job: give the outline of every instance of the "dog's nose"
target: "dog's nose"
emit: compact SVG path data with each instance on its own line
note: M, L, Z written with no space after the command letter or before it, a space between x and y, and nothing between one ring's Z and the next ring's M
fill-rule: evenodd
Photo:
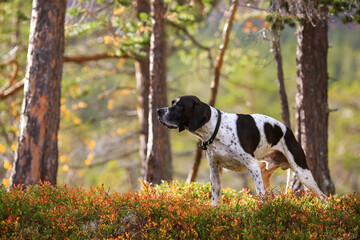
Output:
M160 115L163 113L163 109L159 108L161 109L157 109L157 114Z

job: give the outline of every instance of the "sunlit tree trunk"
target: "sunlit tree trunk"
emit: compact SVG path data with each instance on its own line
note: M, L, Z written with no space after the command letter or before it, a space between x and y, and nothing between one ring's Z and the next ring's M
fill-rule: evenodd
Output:
M57 135L59 126L62 65L64 46L64 22L66 6L66 0L54 0L50 1L42 0L34 0L31 21L28 53L27 60L27 68L24 87L24 96L21 116L20 129L20 134L13 168L11 176L11 186L21 184L26 185L39 183L40 180L45 181L49 181L52 185L56 184L57 171L58 165L58 156Z
M157 109L167 105L166 69L165 59L166 61L164 31L164 4L162 0L151 0L151 11L153 28L151 37L150 52L150 84L149 107L149 128L148 145L144 178L145 180L154 184L160 184L162 180L167 180L172 178L172 167L170 147L170 141L168 129L163 126L158 120L157 115Z
M149 78L149 48L145 48L142 50L146 53L146 57L143 59L139 59L135 61L135 67L136 77L138 96L138 104L137 109L138 117L140 125L139 148L139 154L141 159L143 175L145 174L146 159L148 136L148 132L149 124L148 126L149 112L149 86L150 82ZM144 0L137 0L136 4L138 19L141 12L150 14L150 5L148 1Z
M327 57L328 47L328 26L326 18L322 20L317 16L312 19L304 18L298 26L297 71L297 85L298 91L296 97L296 110L297 114L296 119L296 130L298 138L306 154L308 165L313 175L321 190L326 194L334 194L335 188L330 176L328 166L328 116L329 112L328 105L328 97L327 93L328 89Z

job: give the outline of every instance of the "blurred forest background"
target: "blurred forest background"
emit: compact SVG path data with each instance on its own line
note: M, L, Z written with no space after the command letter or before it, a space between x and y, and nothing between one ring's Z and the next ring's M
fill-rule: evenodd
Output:
M62 84L60 129L58 137L59 143L59 164L57 180L59 184L92 186L103 184L112 191L122 192L138 188L141 184L136 180L142 176L139 149L140 126L137 114L138 108L138 94L134 64L134 59L142 55L141 49L149 44L151 31L149 14L137 15L135 1L112 1L98 0L82 1L68 0L65 21L65 48ZM233 25L228 48L224 58L216 107L224 111L240 113L262 113L281 120L281 105L278 91L276 65L271 49L269 24L266 20L268 3L240 1ZM355 23L347 23L335 16L329 16L329 49L328 58L329 86L329 107L332 111L329 116L329 163L330 173L338 194L359 192L360 155L360 26ZM173 98L187 94L196 95L206 103L209 98L212 72L209 65L209 53L214 59L222 40L222 33L224 26L224 15L229 6L226 1L209 1L182 3L178 1L166 1L166 29L168 106ZM18 138L21 107L23 98L21 84L15 85L24 79L29 36L31 12L31 1L0 1L0 178L3 184L8 185ZM286 24L281 33L281 44L285 81L292 123L295 116L294 109L296 89L296 29ZM193 163L197 139L189 132L170 131L172 152L173 178L185 181ZM225 172L223 186L239 189L253 187L248 173ZM202 160L197 182L209 182L209 173L207 160ZM278 170L271 184L285 187L286 175L284 171ZM6 91L11 86L15 86L15 92L7 96Z

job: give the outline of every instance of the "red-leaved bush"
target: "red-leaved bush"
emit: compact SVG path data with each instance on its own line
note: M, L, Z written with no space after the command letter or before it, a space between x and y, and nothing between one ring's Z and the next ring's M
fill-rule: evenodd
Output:
M220 207L212 207L210 199L210 185L195 183L189 184L173 181L154 187L144 183L142 190L135 193L107 193L103 187L93 187L87 190L81 187L73 187L61 186L53 187L46 183L30 186L24 191L20 187L7 192L4 186L0 187L0 235L2 239L85 239L89 238L148 239L336 239L360 239L360 194L329 198L323 201L311 193L307 193L299 197L294 193L284 193L273 196L267 196L264 203L244 190L239 192L229 189L222 190L222 203Z

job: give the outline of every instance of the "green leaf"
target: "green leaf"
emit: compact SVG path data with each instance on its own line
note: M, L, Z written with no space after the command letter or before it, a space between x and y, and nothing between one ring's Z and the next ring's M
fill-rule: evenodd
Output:
M117 2L121 5L127 7L131 6L131 1L127 0L118 0Z
M142 13L139 13L139 17L141 21L146 22L148 20L149 16L150 15L144 12L140 12Z

